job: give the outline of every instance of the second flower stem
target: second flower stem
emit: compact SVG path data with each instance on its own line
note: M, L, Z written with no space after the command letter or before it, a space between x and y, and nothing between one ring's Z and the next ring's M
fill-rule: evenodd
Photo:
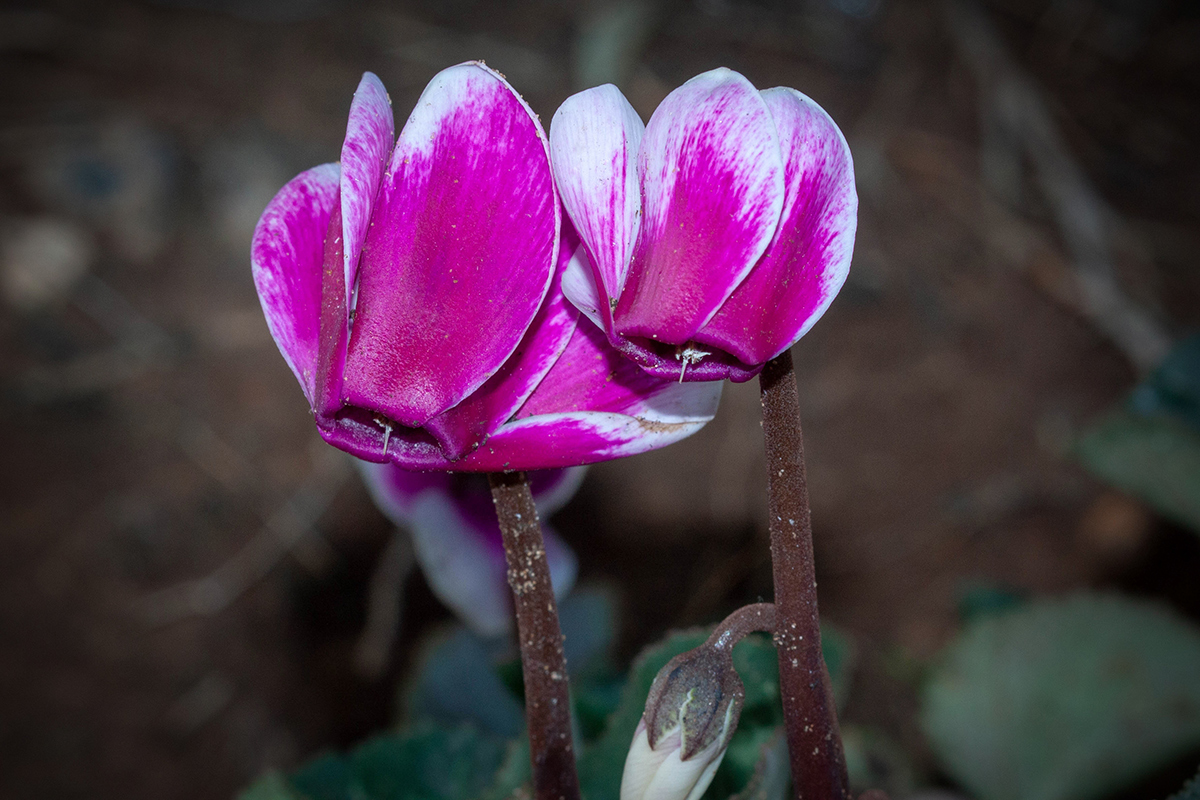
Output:
M526 717L530 746L534 790L537 800L579 800L580 794L572 740L569 691L563 642L540 523L525 472L489 473L489 481L504 543L509 583L513 596L523 671Z
M759 378L768 471L769 521L775 597L775 640L779 661L780 684L795 798L806 800L845 800L851 796L830 679L821 650L811 519L805 471L797 385L790 351L786 351L767 363Z

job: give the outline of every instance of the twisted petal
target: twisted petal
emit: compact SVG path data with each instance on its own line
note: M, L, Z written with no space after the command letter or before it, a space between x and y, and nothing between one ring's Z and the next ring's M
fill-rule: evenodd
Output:
M722 348L747 363L764 363L794 344L820 318L842 286L849 271L857 218L857 201L850 150L843 135L829 115L812 100L794 89L776 88L761 93L776 123L783 149L786 185L785 203L778 231L761 260L695 340Z
M269 329L286 362L298 380L311 407L316 405L321 306L322 265L326 232L337 202L339 177L338 164L326 164L311 169L299 175L283 187L269 203L257 225L252 244L252 274Z
M432 591L474 630L484 636L500 635L512 627L512 608L503 545L487 482L482 476L411 472L394 466L359 462L368 487L379 508L396 524L412 532L415 553ZM559 599L571 589L577 574L577 559L568 545L549 527L544 527L543 533L554 592ZM577 487L582 470L558 470L545 473L531 472L530 479L540 514L554 513L545 502L550 491L561 505Z
M655 111L646 130L640 160L643 185L643 228L614 318L616 333L679 345L693 338L750 271L770 242L777 228L784 200L784 171L774 122L759 92L741 75L723 68L700 74L671 93Z
M361 252L370 225L372 208L394 141L394 122L389 98L381 81L372 72L365 72L351 103L346 135L341 152L341 212L343 227L344 282L347 308L353 308L353 295Z
M637 162L645 125L617 87L608 84L581 92L567 99L555 113L550 130L550 150L555 179L563 204L585 244L605 297L615 299L620 296L641 223L641 201ZM600 308L607 325L611 320L611 309L606 302Z
M608 345L603 333L592 325L579 325L565 351L512 421L501 427L485 444L456 465L455 469L494 470L556 467L597 462L656 449L694 433L715 415L721 388L721 383L680 383L650 376Z
M360 268L358 298L346 366L345 397L351 404L375 410L402 425L415 428L457 404L491 377L516 349L547 292L555 265L559 220L545 137L535 116L501 76L479 63L467 63L442 71L431 81L399 136L373 212Z
M496 373L476 391L456 406L429 420L424 426L438 441L445 456L450 459L458 459L475 448L519 409L565 349L576 327L579 312L568 301L557 284L579 241L570 230L569 223L564 228L559 253L559 269L556 282L516 350Z

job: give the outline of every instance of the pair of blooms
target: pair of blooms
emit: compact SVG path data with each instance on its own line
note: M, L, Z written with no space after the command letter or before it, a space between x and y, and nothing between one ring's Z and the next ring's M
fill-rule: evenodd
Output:
M340 162L310 169L288 183L267 206L253 239L253 274L271 333L299 382L325 440L365 460L416 470L470 472L568 467L637 453L669 444L699 429L715 414L722 378L745 381L809 330L847 277L858 206L848 148L838 128L816 104L791 88L757 91L743 76L723 68L702 74L668 95L646 126L614 86L591 88L568 99L554 116L548 138L533 112L499 74L473 61L435 75L397 137L389 100L379 79L367 72L354 96Z

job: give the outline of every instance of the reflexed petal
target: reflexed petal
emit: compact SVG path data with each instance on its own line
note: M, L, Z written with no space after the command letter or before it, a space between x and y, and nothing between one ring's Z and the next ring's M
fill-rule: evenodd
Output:
M662 447L695 432L715 415L721 383L683 383L651 377L610 347L599 329L589 325L579 325L568 347L513 420L500 428L484 445L455 465L457 469L482 470L528 469L570 466L630 455Z
M311 406L315 405L321 307L321 286L325 236L331 215L337 203L339 172L337 164L326 164L301 173L278 192L265 209L257 225L252 244L252 274L269 329L285 360L299 382Z
M471 451L517 411L565 349L577 324L578 312L556 285L550 292L518 348L487 382L456 406L429 420L423 427L438 439L444 455L449 459L456 459ZM559 252L559 276L563 271L579 241L573 236L563 235Z
M350 109L346 135L341 152L341 208L344 235L344 280L347 308L353 308L352 296L361 253L371 219L372 206L380 185L394 142L394 122L389 97L379 78L370 72L365 72L355 93Z
M444 472L421 472L403 469L392 464L381 464L356 460L357 465L370 494L377 507L397 525L405 525L411 518L416 500L427 491L447 492L451 486L452 476Z
M517 347L548 290L556 262L559 218L544 134L530 109L500 76L477 62L445 69L430 82L400 134L373 213L360 268L358 297L346 371L345 394L350 403L375 410L404 425L416 427L461 401L494 374Z
M741 75L723 68L701 74L669 94L651 118L642 143L643 229L614 318L615 331L621 335L648 338L671 344L685 344L706 323L748 273L773 238L784 201L783 165L774 123L760 93Z
M493 511L489 508L490 518L485 519L474 514L447 494L431 492L422 495L415 502L411 521L407 526L413 537L415 553L430 587L439 598L477 632L485 636L497 636L511 629L513 622L511 591L507 582L507 569L501 536ZM577 572L577 561L572 551L549 527L543 526L543 537L555 597L562 597L573 586Z
M645 125L617 87L608 84L581 92L567 99L554 114L550 132L550 150L556 183L563 204L586 246L606 297L615 299L620 296L640 227L641 197L637 160ZM611 309L606 304L601 307L605 321L611 320Z
M375 502L395 524L412 532L415 553L432 591L477 632L487 637L502 634L512 627L512 609L503 545L487 481L483 476L411 472L398 467L360 462L361 471ZM553 530L544 527L543 534L554 594L561 599L574 584L579 564L572 550ZM573 491L574 470L563 470L560 475L530 475L532 485L539 481ZM535 498L541 515L552 513L544 503L545 493L540 491Z
M857 203L851 155L844 136L826 112L806 96L790 88L776 88L762 92L778 128L783 150L787 188L785 204L778 232L759 263L695 340L720 347L749 363L764 363L794 344L820 318L842 286L849 271L856 227Z
M527 473L531 491L540 514L544 517L551 516L563 507L575 495L587 472L587 467L579 466L563 469L533 470Z

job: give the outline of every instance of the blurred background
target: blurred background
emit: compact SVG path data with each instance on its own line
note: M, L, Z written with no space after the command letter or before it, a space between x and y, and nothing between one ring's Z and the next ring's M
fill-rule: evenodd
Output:
M939 780L917 726L913 669L954 635L963 605L981 596L1053 595L1081 588L1109 588L1159 600L1200 621L1200 541L1172 506L1116 490L1081 465L1080 437L1138 386L1200 319L1200 13L1193 4L1160 0L991 0L981 5L903 0L681 0L666 2L279 0L148 0L144 2L14 2L0 10L0 443L0 796L7 798L227 798L265 768L290 768L326 747L343 747L390 723L395 692L422 632L449 617L419 576L378 566L393 533L346 462L318 439L300 392L269 336L250 280L249 241L259 213L277 189L301 169L337 158L352 93L364 69L383 78L400 120L438 69L477 57L503 72L545 122L573 90L613 81L644 117L679 83L717 65L739 70L758 86L795 86L823 105L849 137L862 207L850 281L823 320L794 348L804 420L823 616L853 637L858 657L846 720L871 724L902 744L908 758ZM613 586L620 610L619 654L626 659L670 628L713 622L739 604L771 597L757 383L727 386L718 418L694 438L664 451L597 466L554 524L579 555L581 581ZM399 615L362 648L373 580L377 597L398 596ZM1192 759L1121 797L1167 794L1195 769Z

